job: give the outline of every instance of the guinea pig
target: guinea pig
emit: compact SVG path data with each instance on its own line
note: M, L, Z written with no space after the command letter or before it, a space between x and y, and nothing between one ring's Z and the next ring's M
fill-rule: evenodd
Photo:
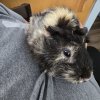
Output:
M29 32L27 36L27 40L30 47L33 52L34 56L39 62L40 66L42 69L47 71L47 74L52 76L62 78L72 83L80 83L85 82L89 80L93 72L93 66L92 61L85 47L85 43L88 31L86 27L80 28L80 24L78 19L77 17L72 10L65 7L57 7L49 9L33 15L30 19L29 28Z

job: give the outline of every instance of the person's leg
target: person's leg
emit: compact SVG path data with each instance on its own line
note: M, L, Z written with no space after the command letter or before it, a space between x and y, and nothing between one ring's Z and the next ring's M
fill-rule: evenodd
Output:
M29 100L31 94L33 90L34 85L40 73L39 72L39 68L35 62L33 57L31 53L27 44L25 32L25 29L23 21L25 21L21 16L12 11L6 7L4 5L0 4L0 100Z

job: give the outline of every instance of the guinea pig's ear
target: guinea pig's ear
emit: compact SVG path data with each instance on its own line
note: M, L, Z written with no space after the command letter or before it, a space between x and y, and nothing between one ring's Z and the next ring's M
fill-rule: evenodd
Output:
M85 36L87 35L88 31L87 27L84 27L80 29L81 34Z
M74 32L76 34L82 36L86 36L88 31L88 29L86 27L80 28L78 26Z

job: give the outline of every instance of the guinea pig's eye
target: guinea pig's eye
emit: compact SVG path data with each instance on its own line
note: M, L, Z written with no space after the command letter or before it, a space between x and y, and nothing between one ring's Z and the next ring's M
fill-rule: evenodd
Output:
M71 54L70 50L66 49L64 49L63 52L65 56L70 57L71 55Z

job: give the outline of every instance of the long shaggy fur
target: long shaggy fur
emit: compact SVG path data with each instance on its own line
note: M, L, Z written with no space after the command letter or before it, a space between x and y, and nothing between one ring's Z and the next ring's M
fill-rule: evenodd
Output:
M63 7L57 7L55 8L49 9L34 15L30 19L30 23L28 37L27 39L31 49L32 50L34 55L39 62L39 63L43 70L47 70L47 72L48 74L56 77L60 77L65 79L73 83L80 83L86 81L91 77L92 69L92 62L85 47L85 43L86 39L87 28L80 28L80 25L78 20L76 16L73 12L73 11L67 8Z

